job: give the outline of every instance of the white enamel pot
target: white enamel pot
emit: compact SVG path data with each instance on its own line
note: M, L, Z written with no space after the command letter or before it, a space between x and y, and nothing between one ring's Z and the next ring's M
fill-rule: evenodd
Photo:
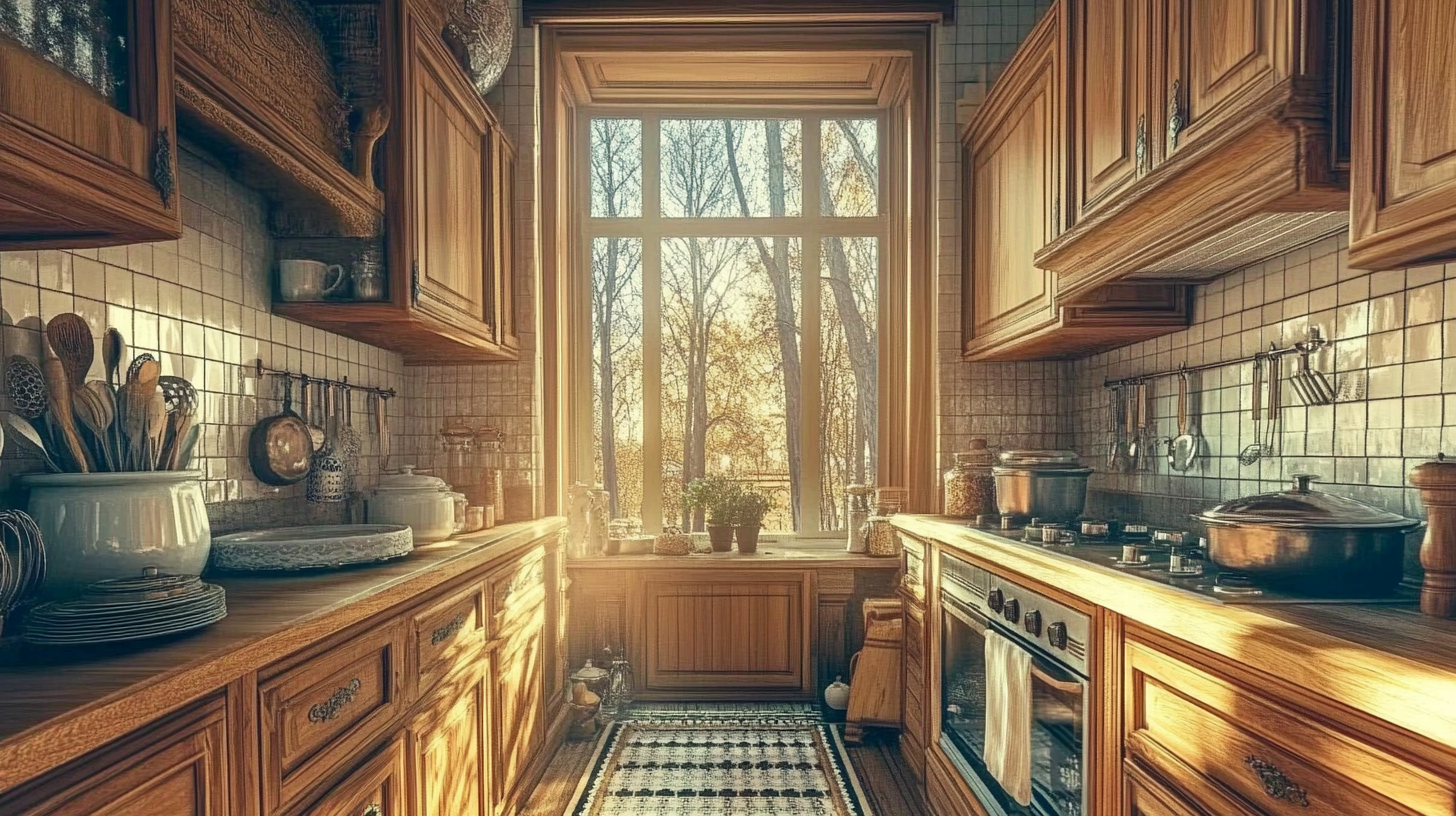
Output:
M412 528L415 544L436 542L450 538L456 530L456 506L455 495L444 481L435 477L415 474L413 466L403 466L398 473L384 476L378 486L367 496L366 513L368 522L374 524L402 524Z

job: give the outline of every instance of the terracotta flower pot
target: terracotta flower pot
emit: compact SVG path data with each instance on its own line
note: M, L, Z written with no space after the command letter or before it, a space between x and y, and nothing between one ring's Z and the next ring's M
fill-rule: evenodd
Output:
M734 532L734 528L730 525L708 524L707 529L709 539L714 552L727 552L732 549Z
M758 540L761 529L761 524L751 526L739 526L734 528L737 542L738 551L742 554L754 554L757 550Z

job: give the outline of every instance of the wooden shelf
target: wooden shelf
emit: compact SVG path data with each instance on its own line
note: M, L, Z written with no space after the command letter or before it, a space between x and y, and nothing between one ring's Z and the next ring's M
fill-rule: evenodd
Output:
M281 302L273 304L274 313L314 327L324 329L366 343L400 353L407 365L461 365L518 360L520 351L502 346L488 336L470 332L457 323L434 319L419 311L401 308L388 301L375 302ZM488 334L490 327L482 324L481 329Z

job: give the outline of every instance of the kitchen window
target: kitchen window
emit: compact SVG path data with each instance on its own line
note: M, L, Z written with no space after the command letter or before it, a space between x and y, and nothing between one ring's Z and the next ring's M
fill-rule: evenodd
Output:
M879 110L766 111L665 109L638 116L602 108L578 117L583 235L577 259L590 273L590 354L577 367L577 422L591 439L578 439L574 449L592 464L575 470L611 491L614 517L640 517L650 532L667 525L695 526L682 501L684 486L699 476L720 475L767 493L773 501L764 532L810 537L842 536L846 485L878 482L882 339L887 311L880 306L889 273L885 119Z

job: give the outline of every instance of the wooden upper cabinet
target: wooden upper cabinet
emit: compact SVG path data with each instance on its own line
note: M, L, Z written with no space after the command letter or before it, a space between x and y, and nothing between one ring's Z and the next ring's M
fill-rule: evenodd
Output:
M1116 197L1146 171L1150 161L1148 103L1149 45L1147 36L1148 0L1068 0L1066 6L1070 33L1068 44L1072 65L1072 106L1074 182L1074 221L1078 221Z
M37 31L46 25L25 12L11 18L0 14L0 249L24 247L93 247L178 238L181 234L173 95L170 0L125 0L119 3L79 5L92 19L78 20L66 33L67 47L55 46L43 57L36 40L56 36ZM73 43L89 35L83 50Z
M1167 157L1204 139L1214 138L1258 96L1269 91L1289 75L1290 52L1277 46L1287 36L1293 4L1282 0L1173 0L1156 4L1155 25L1162 30L1166 50L1157 93L1149 120L1150 136L1159 140Z
M496 136L496 142L492 207L495 217L496 251L496 287L493 300L498 341L505 349L516 350L520 347L515 310L515 286L514 275L517 268L515 234L517 210L515 205L516 193L515 175L518 167L515 149L499 130Z
M1451 104L1456 81L1456 61L1451 58L1452 43L1456 41L1456 5L1418 0L1362 0L1355 4L1354 135L1352 146L1353 200L1349 264L1359 268L1386 269L1456 257L1456 105Z

